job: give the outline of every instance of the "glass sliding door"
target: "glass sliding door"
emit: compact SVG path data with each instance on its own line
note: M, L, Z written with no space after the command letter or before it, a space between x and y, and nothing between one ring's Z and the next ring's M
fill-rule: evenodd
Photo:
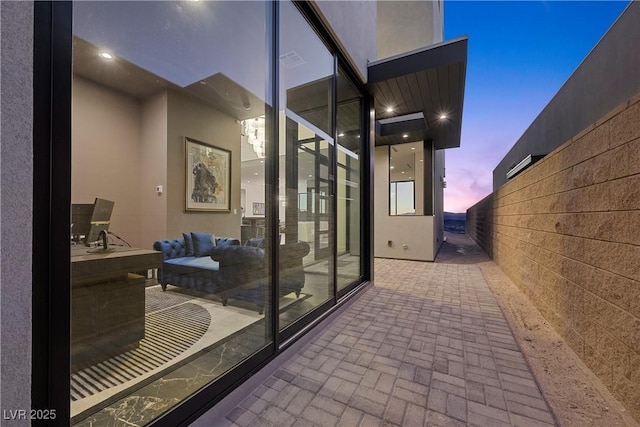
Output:
M343 70L339 69L337 81L337 210L337 261L336 265L337 273L337 289L341 290L359 279L362 274L361 249L361 210L362 196L361 175L362 165L362 97L360 93L346 76Z
M270 219L272 197L267 193L266 168L273 145L274 108L272 104L272 2L121 1L117 2L73 2L72 150L71 287L71 425L142 425L150 422L219 379L248 360L267 356L274 350L271 263L272 249L265 225ZM291 286L303 288L303 278L291 277Z
M280 7L280 175L279 193L281 206L279 210L282 229L279 257L280 315L280 329L285 328L324 303L334 298L334 223L333 166L335 149L333 135L334 95L334 57L291 2L281 2ZM301 289L298 284L301 279L304 285Z

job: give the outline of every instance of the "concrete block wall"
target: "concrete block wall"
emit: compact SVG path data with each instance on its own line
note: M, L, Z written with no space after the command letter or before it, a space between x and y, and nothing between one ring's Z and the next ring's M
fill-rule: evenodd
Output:
M466 233L493 259L493 242L492 238L493 222L490 216L493 211L493 193L480 201L467 211L465 227Z
M494 260L518 287L525 292L541 312L585 363L623 404L636 419L640 421L640 94L613 110L467 211L467 232Z

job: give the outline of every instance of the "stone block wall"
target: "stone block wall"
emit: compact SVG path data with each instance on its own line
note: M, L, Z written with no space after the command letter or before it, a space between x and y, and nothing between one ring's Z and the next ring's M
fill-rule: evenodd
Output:
M493 226L493 222L491 217L493 205L493 194L490 194L467 211L465 229L467 234L493 259L493 242L492 238Z
M623 404L636 419L640 421L640 94L616 108L467 211L467 232L494 260L517 286L524 291L540 311L585 363Z

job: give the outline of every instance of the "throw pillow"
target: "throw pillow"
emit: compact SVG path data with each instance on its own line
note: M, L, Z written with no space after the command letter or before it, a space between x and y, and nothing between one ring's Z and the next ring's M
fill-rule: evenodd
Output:
M192 238L191 233L183 233L184 244L186 255L187 256L194 256L194 252Z
M203 233L192 233L191 234L193 246L194 256L198 257L203 256L208 256L212 248L216 246L215 236L213 234Z

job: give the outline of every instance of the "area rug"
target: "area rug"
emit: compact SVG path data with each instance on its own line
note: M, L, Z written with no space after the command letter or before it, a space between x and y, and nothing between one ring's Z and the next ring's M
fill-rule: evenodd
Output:
M75 416L98 405L103 406L107 402L148 380L170 370L215 343L250 325L263 317L254 311L232 306L223 307L219 302L170 291L163 292L159 285L145 288L145 338L141 340L137 348L73 374L71 378L71 417Z

